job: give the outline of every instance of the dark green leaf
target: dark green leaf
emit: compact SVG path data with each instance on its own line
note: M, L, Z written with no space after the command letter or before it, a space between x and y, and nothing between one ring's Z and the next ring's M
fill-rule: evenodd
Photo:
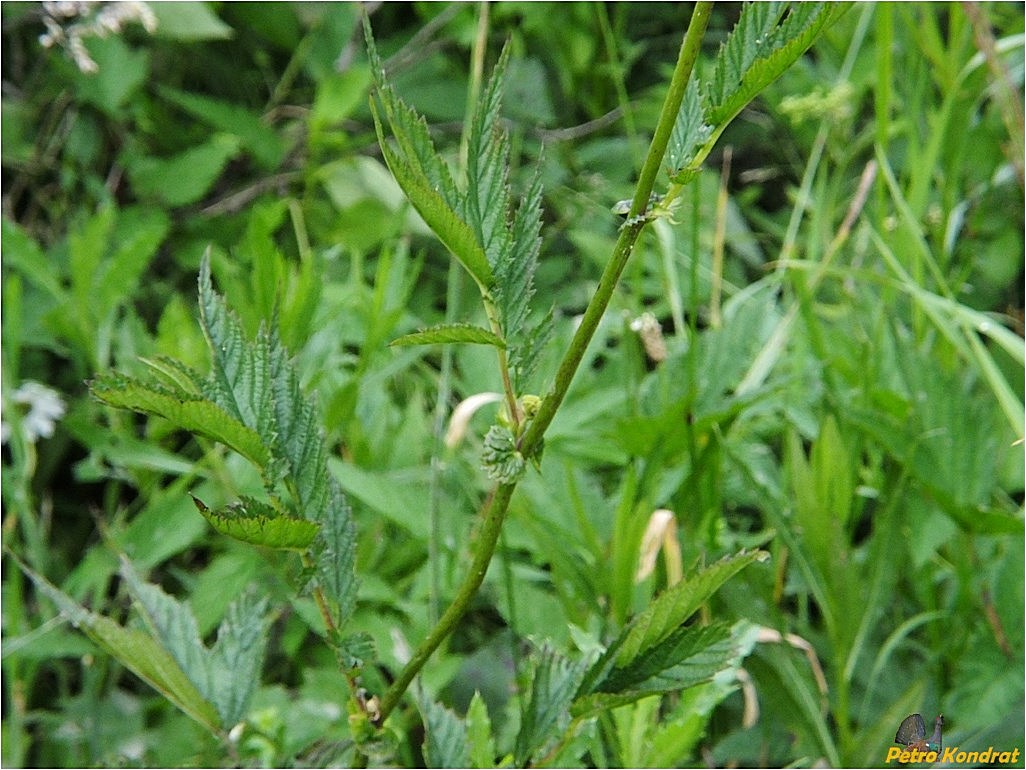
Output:
M743 568L756 561L764 561L769 555L762 551L742 552L732 557L727 557L669 588L653 601L650 606L631 621L623 633L623 641L618 650L616 660L617 667L622 668L630 664L640 655L663 641L693 614L724 583Z
M162 86L157 89L160 96L184 110L190 115L208 125L215 130L236 136L264 169L273 171L279 164L287 148L283 137L271 127L263 122L259 116L241 105Z
M209 191L230 159L238 153L240 143L237 137L227 134L216 134L208 141L168 158L140 157L129 160L125 166L135 194L141 198L152 199L170 206L181 206L198 201Z
M540 748L556 736L560 726L568 721L570 707L587 663L582 661L574 662L564 657L546 644L542 649L535 665L530 699L521 717L521 727L514 747L514 761L517 766L525 766Z

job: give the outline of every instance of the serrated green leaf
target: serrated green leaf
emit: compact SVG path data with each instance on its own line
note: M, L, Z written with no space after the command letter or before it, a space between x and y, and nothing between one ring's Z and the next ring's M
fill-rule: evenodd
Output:
M467 191L459 211L473 230L487 257L493 271L507 258L512 239L506 221L510 206L510 192L508 187L509 145L508 137L498 126L505 69L509 59L509 49L505 46L474 109L468 141L467 164Z
M147 583L138 575L130 562L124 556L121 560L120 572L136 605L152 634L171 655L197 689L207 700L211 700L211 680L206 649L203 645L195 618L190 608L164 592L159 586Z
M598 688L598 692L617 693L631 691L641 697L646 694L684 689L707 680L730 664L735 654L729 626L724 623L701 627L685 627L677 629L661 643L641 654L626 667L614 669Z
M372 109L382 152L388 166L396 180L425 222L472 276L484 292L488 291L494 282L491 267L484 251L477 241L469 225L460 218L437 190L432 187L422 172L394 151L387 142L376 108Z
M195 618L188 604L180 602L158 587L142 580L127 559L122 559L121 573L146 622L154 636L171 655L205 699L215 706L222 726L231 727L242 718L260 676L270 619L267 614L267 600L244 594L230 605L218 631L217 640L209 651L203 644Z
M64 615L91 640L159 692L184 713L214 734L220 733L216 708L205 699L171 655L143 631L124 628L108 618L89 612L47 580L30 569L15 557L11 556L34 583L39 591L53 601Z
M546 644L542 649L535 666L530 699L521 718L521 728L516 740L514 751L515 766L525 766L545 743L554 737L561 722L565 723L569 717L569 708L579 685L586 666L584 661L571 661Z
M616 668L623 668L630 664L640 655L663 641L693 614L724 583L743 568L756 561L764 561L769 555L759 550L750 552L743 551L734 556L725 558L667 589L628 624L623 633L623 643L617 647Z
M421 699L419 704L425 727L425 738L423 746L427 767L446 768L469 768L469 756L467 750L467 735L466 726L458 716L448 709L425 697Z
M507 346L503 339L486 329L468 324L457 323L455 324L440 324L405 335L392 341L390 346L403 346L456 343L484 344L503 349Z
M697 170L694 166L694 162L698 156L700 149L708 140L712 132L712 127L706 123L698 86L696 79L690 79L685 95L677 115L667 148L665 159L671 181L678 184L685 184Z
M752 3L746 5L737 26L721 49L712 83L707 121L717 127L730 122L759 92L776 79L808 49L819 35L848 9L851 3ZM780 15L784 8L789 8L789 14L779 26Z
M213 528L220 533L241 541L260 546L278 549L303 550L312 543L320 528L318 524L308 520L285 516L267 504L250 498L244 498L216 510L208 508L203 502L193 497L196 507Z
M495 766L495 745L492 733L492 729L486 705L479 692L475 690L474 694L468 707L465 720L467 731L467 748L470 762L468 766L476 768L490 768Z
M255 345L249 341L237 316L229 310L223 299L213 289L208 249L201 261L198 283L200 322L211 352L211 372L203 390L205 395L245 425L267 439L273 438L275 411L272 405L272 392L269 382L269 353L265 339L263 345Z
M268 610L268 599L246 592L230 604L217 632L217 639L209 653L210 687L210 699L218 710L223 726L234 726L243 718L260 679L271 620Z
M110 405L162 417L178 427L220 442L233 449L262 468L270 459L268 451L256 432L248 428L217 405L207 400L185 392L176 392L158 385L145 383L130 377L117 374L101 374L90 383L90 390L100 400Z
M326 508L326 514L321 520L321 529L312 547L318 582L335 608L335 623L340 628L351 615L356 603L357 583L355 572L356 546L356 533L351 510L336 481L332 477L329 481L330 487L330 501Z

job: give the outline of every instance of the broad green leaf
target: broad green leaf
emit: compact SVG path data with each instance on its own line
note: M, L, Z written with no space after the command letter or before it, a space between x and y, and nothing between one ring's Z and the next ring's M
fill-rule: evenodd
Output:
M172 656L144 631L124 628L108 618L90 612L18 560L20 566L40 591L54 602L62 614L66 617L90 639L159 692L188 716L216 735L220 733L218 717L215 707L204 698Z
M666 590L650 604L648 608L634 618L623 632L623 643L617 647L616 666L622 668L633 662L641 654L654 647L665 639L683 623L727 581L745 567L756 561L763 561L770 556L765 552L756 550L749 552L743 551L731 557L726 557Z
M400 346L456 343L485 344L504 349L506 345L503 339L486 329L468 324L457 323L455 324L441 324L404 335L392 341L389 345Z
M171 206L183 206L200 200L211 188L228 162L239 152L240 140L235 135L215 134L209 141L167 158L137 157L126 160L126 168L134 193L141 198L155 200Z
M197 509L218 532L241 541L260 546L278 549L303 550L312 543L320 528L316 523L283 515L267 504L248 498L244 498L214 511L193 496Z
M90 383L91 392L102 401L112 406L129 409L162 417L178 427L223 443L262 468L270 460L269 455L258 434L235 419L214 403L184 392L177 392L155 384L148 384L120 374L101 374Z
M542 648L534 668L530 699L521 717L521 726L515 743L514 760L516 766L525 766L539 749L555 736L561 723L568 721L570 706L581 680L586 665L584 661L572 662L547 645Z
M156 36L186 42L225 39L233 35L232 27L221 21L206 2L183 1L172 3L154 3L150 7L157 20Z
M496 749L487 707L479 692L475 690L474 694L468 707L465 720L467 731L467 748L470 762L468 766L478 768L490 768L494 766Z
M310 119L311 132L322 130L347 118L358 108L365 104L367 92L372 82L369 70L361 67L353 67L341 73L334 73L318 82Z
M458 716L448 709L426 697L421 699L419 704L425 726L424 754L427 766L437 768L465 768L470 766L468 753L466 726Z
M89 37L82 41L99 69L93 73L83 73L75 69L72 78L79 98L96 106L109 115L118 116L141 90L150 75L150 52L146 47L130 47L122 35L111 35L103 37Z

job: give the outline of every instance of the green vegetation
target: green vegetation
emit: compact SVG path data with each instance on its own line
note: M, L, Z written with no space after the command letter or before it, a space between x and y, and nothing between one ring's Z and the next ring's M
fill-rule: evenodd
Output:
M543 4L383 4L366 20L357 4L4 4L3 9L3 763L7 766L499 766L880 765L906 716L944 714L944 746L1007 751L1024 744L1023 11L1012 4L591 4Z

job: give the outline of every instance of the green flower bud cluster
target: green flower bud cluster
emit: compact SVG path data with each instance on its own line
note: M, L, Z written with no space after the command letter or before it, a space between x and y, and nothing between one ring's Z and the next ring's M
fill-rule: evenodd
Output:
M500 425L492 425L484 439L484 448L482 456L482 465L490 478L505 484L513 483L523 475L525 467L525 459L516 447L516 441L512 431L507 427Z

